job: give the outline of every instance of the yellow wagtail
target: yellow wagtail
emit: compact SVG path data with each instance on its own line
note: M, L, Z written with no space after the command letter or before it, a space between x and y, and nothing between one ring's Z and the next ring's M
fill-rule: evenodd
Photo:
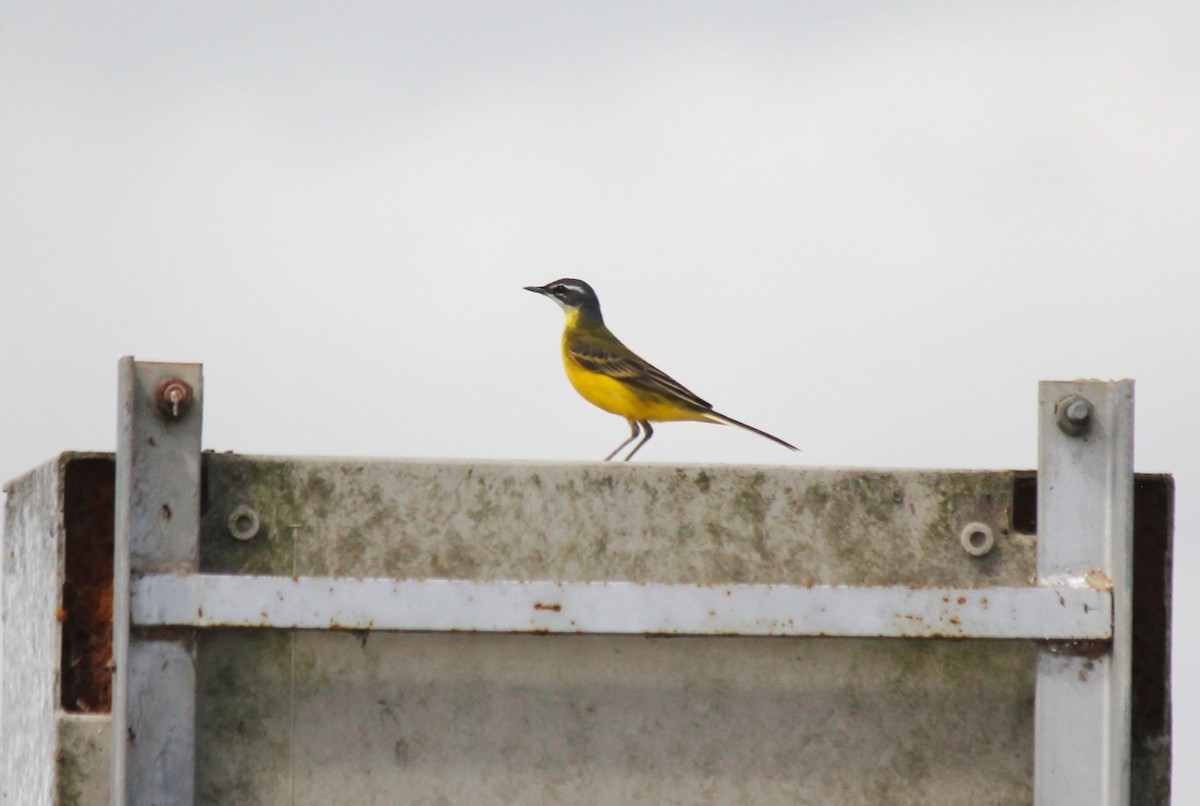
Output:
M631 435L606 457L606 462L641 435L641 439L624 459L628 462L653 435L651 422L674 421L694 421L736 425L774 441L792 450L799 450L784 440L713 410L712 406L626 347L604 324L597 295L587 283L577 279L564 278L540 287L532 286L524 289L550 297L561 306L567 316L562 342L563 359L567 376L578 393L595 406L625 418L631 426Z

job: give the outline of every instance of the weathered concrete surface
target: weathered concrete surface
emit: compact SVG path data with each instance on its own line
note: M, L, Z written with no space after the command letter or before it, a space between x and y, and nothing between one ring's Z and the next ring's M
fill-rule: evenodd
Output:
M60 456L6 485L5 525L0 563L0 804L50 803L54 795L56 736L55 716L58 698L61 633L57 616L60 606L64 538L61 517L61 483L64 464Z
M558 803L1017 804L1030 802L1034 647L1025 643L743 638L649 638L633 637L306 633L290 636L221 631L206 634L199 655L200 694L198 791L202 802L227 804Z
M58 721L57 779L56 790L58 806L107 806L111 805L110 774L111 716L105 715L59 713Z
M268 633L216 631L203 634L199 654L198 792L209 803L580 802L725 803L1022 803L1030 800L1034 647L1024 643L566 636ZM309 575L874 585L1029 585L1035 566L1034 539L1010 531L1012 473L826 470L772 468L490 464L288 459L209 455L200 560L204 571ZM958 534L971 521L991 526L997 547L983 559L966 554ZM259 516L259 533L247 542L233 539L227 521L240 505Z
M423 578L600 580L706 583L764 583L983 587L1030 585L1035 569L1034 539L1010 532L1012 472L880 471L745 467L683 467L589 463L569 465L280 459L219 454L206 457L207 500L202 519L201 563L204 571ZM984 558L970 557L958 542L961 528L974 520L991 526L997 547ZM231 539L227 519L240 504L254 509L261 521L259 536L245 542Z

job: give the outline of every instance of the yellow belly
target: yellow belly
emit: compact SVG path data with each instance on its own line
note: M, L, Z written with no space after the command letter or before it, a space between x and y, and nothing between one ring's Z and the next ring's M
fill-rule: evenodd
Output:
M631 420L660 422L682 420L712 422L705 414L679 405L660 395L632 388L615 379L586 369L578 364L564 348L563 359L567 376L578 393L589 402L606 411Z

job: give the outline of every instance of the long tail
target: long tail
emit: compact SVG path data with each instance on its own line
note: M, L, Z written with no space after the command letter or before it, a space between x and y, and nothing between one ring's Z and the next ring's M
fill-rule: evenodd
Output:
M769 439L781 445L794 451L799 451L800 449L780 438L750 425L714 411L709 410L706 414L711 417L713 421L737 426Z

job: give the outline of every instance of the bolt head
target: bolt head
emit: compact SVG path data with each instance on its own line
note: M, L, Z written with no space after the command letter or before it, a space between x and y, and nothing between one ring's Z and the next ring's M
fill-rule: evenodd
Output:
M976 557L983 557L990 553L995 546L995 540L992 530L988 525L977 522L973 522L966 525L960 532L960 542L964 550L970 555Z
M242 541L247 541L255 537L260 529L260 520L256 511L245 505L239 505L230 514L227 521L228 530L235 539Z
M1092 405L1088 400L1078 395L1070 395L1057 403L1055 408L1057 424L1062 431L1071 436L1082 436L1090 429L1094 413Z
M1081 423L1089 419L1091 415L1090 408L1086 401L1080 400L1076 400L1069 405L1065 411L1065 415L1070 421Z
M194 391L190 384L178 378L171 377L160 383L156 391L156 404L162 415L168 419L177 420L181 418L194 401Z

